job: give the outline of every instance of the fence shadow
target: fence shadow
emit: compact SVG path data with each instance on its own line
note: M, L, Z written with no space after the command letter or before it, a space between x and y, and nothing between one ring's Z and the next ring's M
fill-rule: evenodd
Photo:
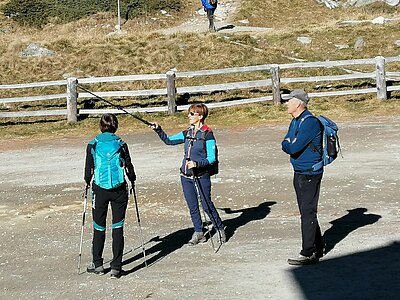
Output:
M337 244L353 231L364 226L373 224L378 221L381 217L380 215L372 214L365 214L368 210L365 208L354 208L356 209L347 210L348 214L341 217L328 223L332 224L332 227L325 231L323 237L325 244L325 254L332 250L335 246Z
M400 291L400 275L399 271L400 251L400 241L396 241L384 247L362 252L352 254L328 260L322 260L319 264L306 266L296 267L290 270L295 278L303 293L304 299L321 300L326 300L349 299L353 300L364 299L399 299Z
M228 240L233 236L235 232L239 227L243 226L252 221L264 219L271 211L271 206L277 203L274 201L268 201L260 204L256 207L233 210L230 208L218 208L223 211L227 214L233 214L240 213L240 215L234 218L223 220L223 222L226 227L225 232Z

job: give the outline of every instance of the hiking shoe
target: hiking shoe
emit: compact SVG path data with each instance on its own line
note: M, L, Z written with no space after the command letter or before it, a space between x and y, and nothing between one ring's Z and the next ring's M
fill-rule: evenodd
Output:
M117 279L121 277L122 272L121 270L111 269L110 276L111 279Z
M225 231L223 228L218 230L220 242L221 244L226 243L227 240Z
M104 275L105 273L105 271L103 265L96 267L95 266L93 262L92 262L88 265L87 270L88 273L93 273L99 275Z
M204 232L194 232L194 233L188 243L190 244L188 245L195 245L199 243L205 243L207 240L203 233Z
M287 260L288 264L293 265L307 265L314 264L318 263L319 259L316 253L313 253L312 255L308 257L306 256L300 255L296 258L290 258Z

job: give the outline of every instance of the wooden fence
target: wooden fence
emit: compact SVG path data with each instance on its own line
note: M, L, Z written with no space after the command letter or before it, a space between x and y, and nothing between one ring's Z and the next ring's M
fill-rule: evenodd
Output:
M168 112L172 114L179 110L186 110L188 105L176 106L177 95L181 94L206 93L217 91L223 91L245 89L261 87L271 87L272 91L270 96L211 103L207 104L209 108L214 108L268 101L278 104L284 96L281 92L281 86L285 84L319 82L327 82L363 79L374 79L377 87L369 88L309 93L310 98L376 93L378 99L386 100L388 92L400 90L400 85L387 86L387 81L400 77L400 72L386 72L386 64L400 61L400 56L386 58L379 56L375 58L317 62L302 62L286 64L270 64L198 71L178 72L171 70L164 74L149 74L107 77L87 78L69 78L65 80L29 83L25 84L0 85L0 90L29 89L39 87L66 86L66 93L36 96L5 98L0 99L0 104L5 105L11 103L17 103L58 99L66 99L67 109L51 110L7 112L0 112L0 118L17 117L47 116L64 115L69 122L77 122L78 115L101 114L106 112L119 113L124 113L117 109L90 109L78 108L78 98L93 98L92 94L85 92L80 92L79 85L85 85L86 89L91 90L87 85L97 83L148 81L165 81L165 88L156 89L99 92L93 91L96 95L104 98L109 97L128 97L167 96L168 106L125 109L130 113L139 112ZM208 85L177 87L176 82L181 78L189 78L259 71L269 72L270 77L263 80L246 81ZM375 65L375 71L367 73L361 72L353 72L349 74L339 75L286 78L280 78L280 71L287 69L316 68L335 68L355 65Z

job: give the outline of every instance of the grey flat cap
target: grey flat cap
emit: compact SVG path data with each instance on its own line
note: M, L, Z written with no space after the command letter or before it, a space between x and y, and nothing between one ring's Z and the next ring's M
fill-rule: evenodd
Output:
M307 104L308 104L309 100L308 94L302 89L295 89L289 94L288 99L295 98L296 98L302 101Z

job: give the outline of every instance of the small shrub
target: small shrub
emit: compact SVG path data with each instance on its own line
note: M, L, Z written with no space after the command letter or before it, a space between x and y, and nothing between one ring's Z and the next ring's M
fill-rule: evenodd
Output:
M111 12L116 13L117 9L117 1L113 0L11 0L1 8L5 16L10 18L22 25L27 26L42 27L52 20L62 23L70 22L101 12ZM121 0L121 15L127 19L146 14L156 12L163 9L170 11L179 11L181 7L181 0Z
M3 6L2 9L4 15L14 20L22 25L28 26L41 27L47 23L50 16L50 7L49 3L45 0L12 0Z

